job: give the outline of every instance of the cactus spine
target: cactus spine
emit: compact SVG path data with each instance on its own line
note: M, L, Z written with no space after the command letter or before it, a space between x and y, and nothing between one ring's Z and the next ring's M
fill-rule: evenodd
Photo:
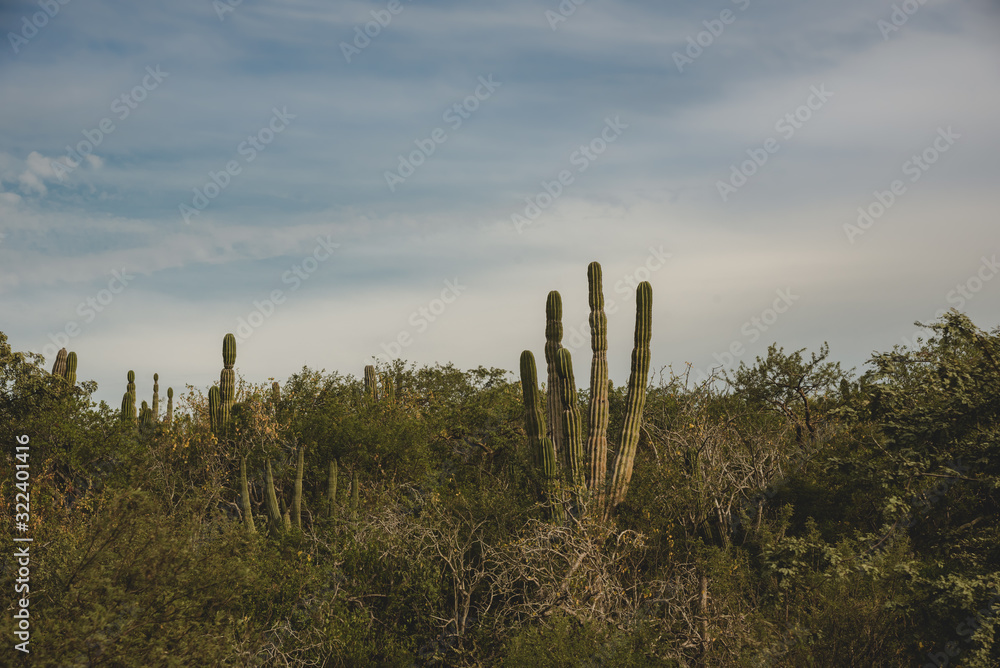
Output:
M152 400L152 416L154 421L158 421L159 417L159 395L158 374L154 373L153 397Z
M232 407L235 400L235 373L233 368L236 358L236 343L235 336L231 333L227 333L224 338L223 345L223 357L224 367L220 375L220 427L229 421Z
M611 507L615 506L623 502L631 478L637 444L639 439L642 416L645 401L650 359L650 348L652 313L652 291L650 283L645 281L638 285L636 293L636 317L634 341L626 403L626 414L617 458L611 486Z
M544 418L537 386L537 375L534 357L530 351L526 350L521 353L520 368L523 401L526 413L525 422L533 461L542 472L542 501L547 505L549 518L562 522L562 506L558 497L558 476L555 458L555 452L551 439L546 436Z
M165 420L168 425L172 424L173 410L173 391L171 387L168 387L167 394L168 399Z
M67 349L64 347L58 351L52 370L52 375L61 377L65 377L67 361Z
M74 352L70 352L67 357L66 362L66 367L64 377L70 387L74 387L76 383L77 373L77 354Z
M134 422L136 419L136 405L135 375L134 371L130 370L127 377L128 381L127 390L123 397L121 409L121 416L123 420L128 420Z
M252 515L252 510L249 495L249 489L247 475L247 459L244 455L240 461L241 508L243 515L245 528L248 534L252 534L256 533L256 529Z
M545 355L547 366L547 411L550 423L549 431L557 459L563 449L562 408L562 400L559 393L561 387L556 370L555 361L558 350L562 348L561 341L563 335L561 295L556 291L550 291L546 303Z
M589 421L590 433L587 444L586 457L589 464L590 494L598 513L603 514L604 510L607 461L607 432L609 421L609 390L607 352L607 319L604 309L604 301L602 283L602 270L599 262L592 262L588 267L589 302L591 310L590 321L592 340L592 360L590 386L590 402Z

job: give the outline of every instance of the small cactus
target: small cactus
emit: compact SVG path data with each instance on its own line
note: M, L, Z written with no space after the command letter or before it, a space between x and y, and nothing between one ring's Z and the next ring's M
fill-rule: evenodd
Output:
M374 403L377 399L376 376L376 372L373 365L366 365L364 371L364 394L367 401Z
M123 397L121 409L121 418L135 423L136 417L136 404L135 375L134 371L130 370L127 375L128 381L127 390Z
M52 375L64 377L66 372L67 356L67 349L64 347L58 351L52 370Z
M250 534L256 533L256 528L253 520L252 511L249 494L249 489L247 477L247 459L244 455L240 461L241 507L246 531Z
M165 420L168 425L172 424L173 410L173 392L172 387L168 387L167 394L168 399Z
M140 423L143 428L151 428L153 424L153 413L147 402L144 400L141 405L140 418Z
M158 421L159 417L159 395L158 374L154 373L153 397L152 400L152 416L154 421Z

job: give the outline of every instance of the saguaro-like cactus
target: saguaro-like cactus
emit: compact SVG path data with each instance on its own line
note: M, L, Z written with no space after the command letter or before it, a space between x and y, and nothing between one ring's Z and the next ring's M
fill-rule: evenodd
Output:
M220 375L220 415L221 421L220 426L228 422L233 404L235 400L235 373L233 369L236 358L236 343L235 336L231 333L227 333L224 338L222 351L224 366Z
M126 393L124 394L121 409L121 415L122 419L134 422L136 419L136 404L135 373L131 369L128 373L128 383Z
M217 436L221 431L222 427L221 394L218 386L214 386L209 389L208 397L210 424L212 430Z
M147 402L144 400L141 405L140 418L140 424L145 428L151 428L153 424L153 416L152 411Z
M256 530L252 514L252 509L249 496L249 489L247 475L247 459L244 455L240 461L241 507L246 531L250 534L256 533Z
M626 414L611 486L611 507L618 505L624 500L631 477L636 450L639 438L650 362L650 348L652 313L652 291L650 283L644 281L638 285L636 296L636 318L633 348L626 403Z
M534 462L541 472L542 480L542 501L547 506L550 518L562 522L562 507L558 492L558 470L556 464L556 455L551 439L546 436L544 419L537 384L537 373L533 354L527 350L522 353L520 360L520 370L523 400L526 412L525 419L526 429Z
M66 362L66 368L64 376L70 388L71 387L75 387L77 376L77 354L74 352L70 352L67 357Z
M283 527L282 515L274 487L272 465L270 458L266 463L265 479L266 493L266 497L271 529L272 533L280 533Z
M152 416L154 421L158 421L159 417L159 395L158 374L154 373L153 397L152 400Z
M271 398L276 407L280 403L281 397L280 388L280 384L276 381L272 381L272 393Z
M67 348L61 348L58 352L52 370L52 375L64 377L66 372L67 352Z
M167 394L168 399L165 420L168 425L172 424L173 410L173 392L172 387L168 387Z
M588 276L592 354L590 386L589 437L587 443L586 456L589 467L589 487L592 500L596 505L598 512L603 513L605 502L605 494L607 459L607 432L609 421L609 397L607 350L607 319L604 309L601 265L593 261L588 267Z
M335 517L337 509L336 503L337 499L338 467L337 459L330 460L328 479L327 502L327 513L329 517Z
M589 426L590 434L584 454L582 427L570 352L561 347L561 299L557 291L550 292L546 306L546 358L549 369L548 405L549 431L553 438L554 460L561 458L579 510L585 487L589 488L592 510L607 517L611 509L623 501L630 481L639 437L649 369L652 310L652 289L648 282L639 283L636 294L636 324L626 408L626 414L611 482L607 483L608 413L607 321L604 309L601 266L594 261L588 268L591 338L593 357L591 369ZM528 350L522 353L522 384L526 409L526 428L533 451L543 454L544 450L540 445L545 434L539 411L532 408L538 400L534 395L534 360ZM535 454L536 464L548 466L541 454Z
M293 514L292 518L296 527L301 531L301 513L303 486L304 463L305 443L300 443L298 447L296 476L293 489L293 505L292 510Z
M562 347L561 342L563 334L562 315L562 303L560 294L556 291L551 291L548 295L546 302L545 357L547 365L547 411L549 418L550 427L549 431L557 459L557 463L563 449L562 408L562 399L559 393L561 388L556 370L556 354Z
M375 369L373 365L366 365L364 371L364 392L366 400L373 403L377 400L376 375Z

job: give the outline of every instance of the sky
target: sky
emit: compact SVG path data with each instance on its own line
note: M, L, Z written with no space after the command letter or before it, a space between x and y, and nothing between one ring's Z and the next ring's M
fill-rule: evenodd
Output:
M207 387L220 376L222 336L238 335L237 372L250 381L284 380L304 366L358 376L373 359L516 370L522 349L543 356L546 295L557 289L563 298L565 336L581 386L590 374L587 265L601 262L607 303L610 377L618 384L628 379L638 281L653 286L652 380L665 368L703 378L712 368L751 364L775 342L787 352L830 345L830 359L861 371L872 354L906 343L949 308L959 308L986 330L1000 325L997 156L1000 152L1000 3L993 0L846 0L836 3L737 0L661 3L620 0L545 0L541 2L190 0L151 4L108 0L0 2L0 327L15 350L41 352L49 362L63 345L79 356L78 378L98 381L97 398L118 406L131 368L144 399L158 371L161 388Z

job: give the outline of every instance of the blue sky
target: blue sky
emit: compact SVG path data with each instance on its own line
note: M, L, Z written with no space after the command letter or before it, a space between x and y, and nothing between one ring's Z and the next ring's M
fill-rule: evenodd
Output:
M782 3L753 0L663 4L613 0L481 3L410 0L361 2L179 1L160 6L99 0L5 2L0 10L0 326L16 349L52 353L63 340L79 354L79 377L99 381L98 397L118 405L129 368L147 395L156 371L162 387L206 386L219 377L221 337L231 331L240 335L237 368L248 380L284 379L304 365L358 375L373 356L516 369L521 349L542 353L546 293L560 290L579 379L587 375L587 263L602 262L609 313L610 376L620 383L628 376L636 280L650 280L654 293L652 367L693 365L695 375L721 362L751 362L775 340L787 350L830 344L832 358L852 367L914 335L915 325L954 305L988 329L1000 321L1000 237L996 234L1000 95L1000 3L985 1Z

